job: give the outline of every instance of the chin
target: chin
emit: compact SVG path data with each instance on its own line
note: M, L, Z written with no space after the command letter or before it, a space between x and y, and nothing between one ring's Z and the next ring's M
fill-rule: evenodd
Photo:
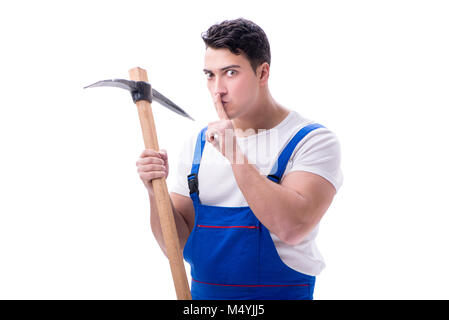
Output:
M232 120L235 119L240 118L245 115L245 110L240 110L232 109L228 111L227 112L228 118Z
M225 109L227 115L230 120L234 119L239 114L235 114L237 113L232 109Z

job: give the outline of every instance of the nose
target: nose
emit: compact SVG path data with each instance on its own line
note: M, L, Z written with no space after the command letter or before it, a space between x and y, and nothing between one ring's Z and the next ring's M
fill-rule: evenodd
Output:
M216 77L215 80L213 88L213 92L211 93L215 94L213 95L220 94L221 97L227 93L227 89L225 84L224 81L220 77Z

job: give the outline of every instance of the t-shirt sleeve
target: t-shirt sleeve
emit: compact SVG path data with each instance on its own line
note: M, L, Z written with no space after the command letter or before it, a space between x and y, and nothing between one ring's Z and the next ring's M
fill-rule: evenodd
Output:
M341 169L341 149L339 141L335 134L327 128L321 128L313 131L306 136L298 145L294 151L287 165L284 176L289 172L296 171L307 171L321 176L330 182L335 188L338 191L343 182L343 175Z
M174 172L175 176L172 180L172 183L170 187L170 191L188 197L190 196L189 188L188 187L187 176L190 174L192 165L193 158L192 141L192 137L188 137L184 142L183 146L178 154L178 156L175 161L176 165Z

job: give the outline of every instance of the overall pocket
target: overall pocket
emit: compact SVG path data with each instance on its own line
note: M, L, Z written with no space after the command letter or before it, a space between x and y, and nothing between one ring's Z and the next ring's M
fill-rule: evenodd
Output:
M195 234L192 238L191 249L194 268L193 267L192 276L195 280L213 284L224 285L254 285L258 284L259 271L259 251L260 227L258 221L252 218L245 207L230 208L220 207L200 206L199 220L195 226Z

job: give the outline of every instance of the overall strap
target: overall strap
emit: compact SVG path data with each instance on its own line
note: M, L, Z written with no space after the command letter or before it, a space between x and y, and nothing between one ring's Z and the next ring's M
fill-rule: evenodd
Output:
M287 165L288 161L297 145L307 134L316 129L321 128L326 128L320 124L312 123L300 129L284 148L281 153L267 178L276 183L279 183L283 175Z
M205 137L205 133L207 129L207 125L206 127L202 129L198 135L195 147L191 172L187 177L188 181L189 191L190 189L190 195L195 194L197 197L199 192L198 183L198 176L199 168L205 143L206 138Z

